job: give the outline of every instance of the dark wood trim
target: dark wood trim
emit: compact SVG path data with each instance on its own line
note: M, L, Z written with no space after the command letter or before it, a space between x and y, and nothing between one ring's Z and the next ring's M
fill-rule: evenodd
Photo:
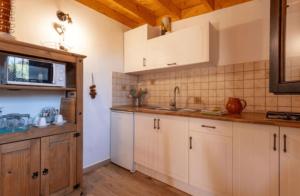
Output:
M76 88L69 88L57 87L41 86L33 86L27 85L29 86L23 85L10 85L0 84L0 89L13 90L31 90L48 91L76 91Z
M270 79L269 83L270 88L270 92L277 94L300 94L300 81L286 82L285 79L285 51L286 19L286 9L284 8L286 5L286 0L271 0L270 21Z

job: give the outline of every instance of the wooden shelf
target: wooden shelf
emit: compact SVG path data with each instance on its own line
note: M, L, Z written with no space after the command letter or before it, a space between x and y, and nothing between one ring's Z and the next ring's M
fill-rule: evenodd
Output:
M76 88L69 88L57 87L41 86L34 86L18 85L6 85L0 84L0 89L13 90L33 90L50 91L76 91Z
M26 131L20 132L6 133L0 134L0 144L2 144L14 142L18 141L31 139L41 137L45 137L47 136L61 134L69 132L76 132L76 124L70 123L65 123L65 124L61 126L53 125L49 125L49 126L45 128L41 128L33 127Z

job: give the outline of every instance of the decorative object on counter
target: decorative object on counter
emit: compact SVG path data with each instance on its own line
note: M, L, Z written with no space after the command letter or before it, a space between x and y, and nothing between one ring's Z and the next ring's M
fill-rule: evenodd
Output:
M63 115L59 114L57 115L56 115L54 124L59 126L63 125L66 121L63 119Z
M92 78L92 85L90 87L90 93L89 93L92 99L95 99L97 94L96 90L96 86L94 81L94 77L93 72L91 76Z
M59 110L54 108L55 107L46 107L42 109L39 116L42 118L44 117L46 119L46 123L50 124L55 122L55 116L59 114Z
M63 12L59 10L56 14L58 19L60 20L60 23L55 22L53 23L53 27L60 37L59 47L57 47L61 50L66 51L70 50L71 47L66 45L65 40L65 34L67 30L67 25L71 24L73 23L72 19L69 14Z
M12 34L14 30L13 21L14 21L12 7L13 9L13 1L11 0L0 0L0 36L1 38L12 39L16 39L10 34Z
M144 101L144 99L148 92L147 89L143 89L141 88L137 90L138 89L132 88L129 93L128 97L133 99L133 105L137 107L142 106Z
M30 123L29 124L30 115L28 114L9 114L5 115L1 115L0 118L0 133L7 133L12 132L10 133L17 132L26 131L29 129Z
M226 105L226 108L229 114L241 114L242 111L246 108L247 104L247 102L243 99L242 99L231 97L230 96Z
M64 119L68 122L71 123L75 123L76 121L76 115L75 117L76 111L76 98L72 97L65 98L63 97L61 98L60 109L60 114L63 115Z
M200 111L201 114L208 115L217 116L221 116L227 113L224 111L222 111L222 109L217 107L211 110L205 109L204 109Z
M167 34L167 33L172 31L171 22L171 17L167 16L163 16L165 17L162 17L161 22L161 27L160 25L161 29L161 35L163 35Z

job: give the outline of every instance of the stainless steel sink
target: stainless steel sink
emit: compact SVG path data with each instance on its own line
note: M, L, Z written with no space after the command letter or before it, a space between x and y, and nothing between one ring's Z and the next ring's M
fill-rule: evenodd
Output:
M175 108L177 109L165 107L160 107L162 108L156 108L156 110L171 111L186 112L195 112L200 111L196 109L184 108Z

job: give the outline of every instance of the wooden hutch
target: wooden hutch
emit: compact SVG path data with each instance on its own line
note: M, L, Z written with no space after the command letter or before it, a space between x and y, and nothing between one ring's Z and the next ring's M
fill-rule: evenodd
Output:
M65 195L74 191L80 193L81 191L83 167L82 153L83 137L83 62L85 56L66 52L17 41L0 39L0 52L9 53L38 58L57 61L66 63L66 88L56 87L34 86L8 85L0 84L0 97L3 90L20 90L24 91L29 90L38 93L42 91L63 91L67 97L67 93L71 91L76 92L76 123L66 123L61 126L50 125L46 128L31 128L27 131L23 132L4 134L0 134L0 196L21 195L35 196L42 195Z

